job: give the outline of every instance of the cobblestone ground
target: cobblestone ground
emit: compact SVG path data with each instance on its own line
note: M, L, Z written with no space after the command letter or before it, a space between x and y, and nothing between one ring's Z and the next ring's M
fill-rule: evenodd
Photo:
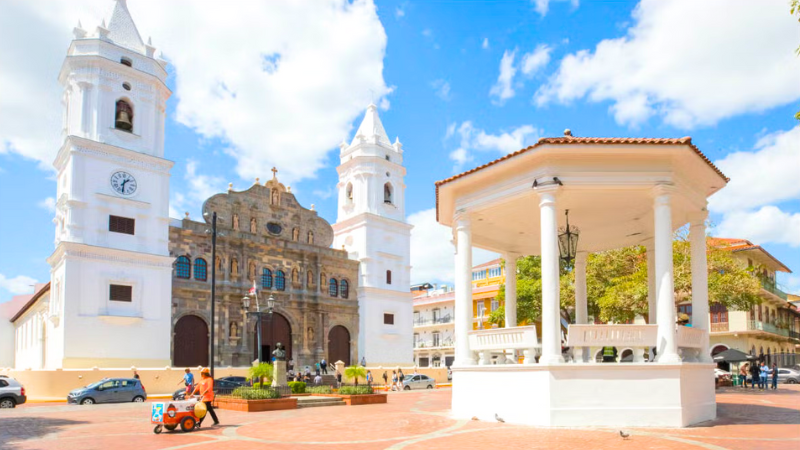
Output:
M49 450L94 449L112 450L181 449L215 450L228 449L364 449L487 449L500 446L506 449L579 449L584 450L630 448L638 450L651 449L796 449L800 448L800 386L783 386L777 391L756 391L728 388L717 390L718 417L715 421L684 429L630 429L631 438L622 441L615 429L584 428L566 429L547 429L486 422L453 420L449 416L450 390L391 393L388 404L351 407L343 406L260 413L218 412L222 426L203 428L190 433L171 432L155 435L149 422L149 404L124 404L87 406L65 405L30 405L12 410L0 410L0 448L14 450L45 449Z

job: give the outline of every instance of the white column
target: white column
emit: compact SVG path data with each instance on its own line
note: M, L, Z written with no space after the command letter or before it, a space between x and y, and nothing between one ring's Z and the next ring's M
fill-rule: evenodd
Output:
M655 266L655 245L653 240L648 240L646 244L647 281L648 289L648 324L657 324L657 319L656 287Z
M91 92L92 84L87 82L79 82L78 85L81 94L80 115L80 134L84 137L90 137L91 125L91 113L92 109L91 98L92 100Z
M654 213L655 265L658 336L657 341L657 356L656 361L663 363L680 363L681 359L677 352L676 329L676 309L674 299L673 259L673 248L672 243L673 237L670 200L670 190L668 186L657 186L655 190Z
M588 302L587 295L586 272L588 253L584 251L580 251L576 253L574 270L575 280L575 324L588 324ZM573 357L576 362L586 362L589 357L589 347L573 349Z
M691 221L690 230L691 262L692 286L692 328L705 330L700 351L699 360L708 363L712 362L709 352L709 342L708 338L709 322L708 279L705 220L707 217L707 211L704 211Z
M556 364L565 362L561 354L560 329L559 255L557 241L557 231L556 202L554 188L539 192L540 200L541 259L542 294L542 352L539 362L543 364Z
M505 303L504 307L505 313L505 327L508 328L517 326L517 315L516 308L517 304L516 265L516 255L512 254L507 254L504 256L505 262L505 269L506 273L505 280Z
M470 220L465 217L458 217L456 221L456 239L457 251L455 259L455 361L456 365L470 365L475 364L474 356L469 347L468 335L472 329L473 321L472 286L471 279L472 257L472 246Z

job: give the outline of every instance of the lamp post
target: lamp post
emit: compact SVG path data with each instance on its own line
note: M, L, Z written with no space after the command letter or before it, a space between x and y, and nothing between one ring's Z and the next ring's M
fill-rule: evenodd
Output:
M561 229L558 238L559 252L562 260L569 266L574 262L577 250L577 246L580 230L576 227L570 227L569 222L569 210L565 210L566 222L566 227Z
M214 378L215 342L215 313L216 273L216 240L218 235L217 228L217 222L218 218L221 219L215 211L211 215L211 230L206 230L206 233L211 233L212 247L212 255L211 284L211 304L210 327L210 349L209 368L211 377ZM202 214L207 220L209 217L209 213L207 212ZM224 235L219 232L220 237Z
M246 316L257 316L257 342L258 360L260 364L263 360L262 349L262 334L261 323L262 317L265 313L271 319L273 313L275 301L273 293L271 293L267 300L267 311L260 311L260 305L257 294L255 294L256 307L256 311L249 311L250 305L250 298L247 296L243 297L243 306Z

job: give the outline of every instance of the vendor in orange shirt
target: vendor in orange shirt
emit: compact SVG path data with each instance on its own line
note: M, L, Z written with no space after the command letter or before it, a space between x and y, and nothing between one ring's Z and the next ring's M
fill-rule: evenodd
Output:
M201 401L207 406L207 416L209 413L214 421L214 425L218 425L219 422L212 405L214 398L214 381L210 374L209 368L203 368L200 373L201 375L201 381L196 386L192 394L192 395L199 394L201 397ZM197 425L199 428L206 416L200 419Z

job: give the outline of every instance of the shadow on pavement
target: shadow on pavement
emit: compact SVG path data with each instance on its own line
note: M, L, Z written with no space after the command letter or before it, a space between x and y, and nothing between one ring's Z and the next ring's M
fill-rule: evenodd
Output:
M17 448L16 444L29 439L39 439L49 434L61 431L68 426L83 424L88 422L74 420L28 416L23 417L4 417L0 419L0 448L4 449L12 449Z
M758 404L740 403L717 403L717 419L693 425L688 428L698 428L713 427L723 425L769 424L774 425L796 425L800 424L800 412L796 409Z

